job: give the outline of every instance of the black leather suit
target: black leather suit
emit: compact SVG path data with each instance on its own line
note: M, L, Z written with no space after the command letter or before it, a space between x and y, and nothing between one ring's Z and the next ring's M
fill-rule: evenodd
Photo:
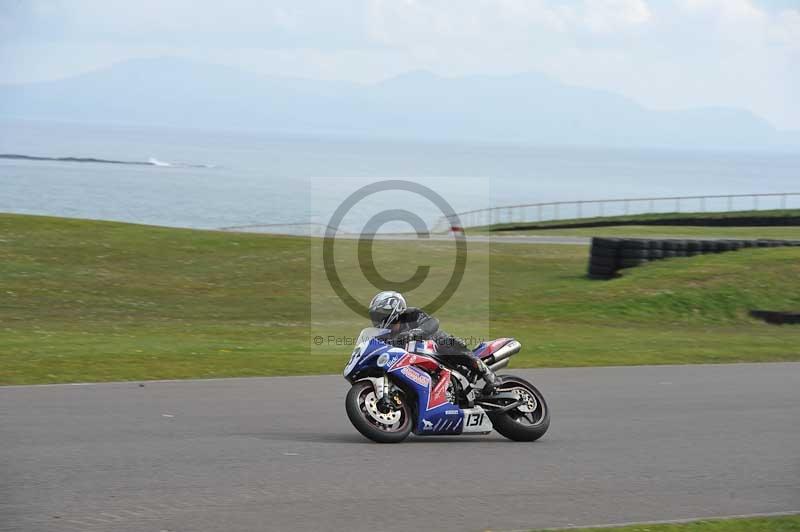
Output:
M481 370L481 364L478 358L474 356L461 339L451 335L439 328L439 321L434 317L430 316L419 308L409 307L399 315L396 322L391 326L392 333L387 342L400 347L411 339L406 333L417 328L421 332L412 339L425 340L429 339L437 342L437 353L447 365L463 365L473 370Z

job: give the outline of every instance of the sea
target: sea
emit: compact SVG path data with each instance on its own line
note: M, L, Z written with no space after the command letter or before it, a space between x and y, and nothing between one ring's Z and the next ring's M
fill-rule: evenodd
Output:
M0 120L0 154L37 157L42 159L0 158L0 212L33 214L120 221L176 227L215 229L238 227L277 232L303 232L307 226L326 226L337 209L346 211L339 228L355 232L378 213L408 209L432 227L446 211L462 212L486 207L561 201L588 201L601 199L800 192L800 153L701 151L551 147L491 143L479 144L322 137L295 137L261 132L189 130L155 127ZM382 190L362 197L352 197L357 190L372 186ZM800 197L789 198L793 205L774 205L800 208ZM397 182L411 182L423 186L410 190ZM760 202L759 208L770 208L769 198ZM58 158L88 158L96 161L62 160ZM392 224L414 224L407 220Z

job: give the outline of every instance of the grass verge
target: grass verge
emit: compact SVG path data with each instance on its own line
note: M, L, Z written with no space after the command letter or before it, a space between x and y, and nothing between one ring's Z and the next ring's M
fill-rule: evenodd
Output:
M777 209L775 210L762 210L719 212L692 212L652 213L583 218L550 220L539 222L515 222L499 223L488 226L471 228L470 232L484 233L489 232L503 233L538 232L545 230L589 228L599 228L611 226L646 226L653 225L658 226L729 227L735 228L750 227L760 228L767 227L776 228L781 227L800 228L800 209Z
M665 237L695 239L716 238L743 239L775 239L800 240L800 226L725 227L685 226L638 225L622 225L584 228L543 229L495 233L491 233L500 238L504 235L527 235L546 236L617 237L652 238L660 238Z
M312 261L316 239L173 229L105 222L0 214L0 384L339 373L352 348L331 344L315 347L311 337L318 331L354 335L366 323L323 289ZM436 313L446 330L461 335L516 336L525 346L511 367L743 362L800 360L800 327L768 325L747 317L748 309L800 310L800 248L771 248L661 261L627 271L623 278L608 282L586 280L587 247L493 244L470 247L469 271L478 272L472 281L463 283L452 302ZM396 258L422 255L431 266L432 278L448 276L452 266L449 245L442 242L375 242L376 269L389 279L405 279L414 263ZM368 300L375 289L362 279L352 256L356 243L350 240L337 258L345 281L360 301ZM424 301L425 285L409 293L411 303Z
M744 518L701 520L686 523L664 524L644 524L619 527L585 528L575 528L563 529L572 532L712 532L793 532L800 531L800 516L796 515L784 516L758 518Z

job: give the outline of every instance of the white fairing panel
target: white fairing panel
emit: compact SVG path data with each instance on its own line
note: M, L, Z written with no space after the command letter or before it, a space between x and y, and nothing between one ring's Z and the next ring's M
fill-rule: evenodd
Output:
M464 414L462 433L487 433L493 431L493 426L485 410L481 406L477 406L467 409L463 409L463 416Z
M346 378L358 363L370 340L375 337L380 336L390 331L390 330L371 327L362 330L356 342L356 347L351 354L351 356L343 372L343 376Z
M391 331L389 329L377 328L373 327L363 328L356 341L356 345L366 342L375 337L383 335Z

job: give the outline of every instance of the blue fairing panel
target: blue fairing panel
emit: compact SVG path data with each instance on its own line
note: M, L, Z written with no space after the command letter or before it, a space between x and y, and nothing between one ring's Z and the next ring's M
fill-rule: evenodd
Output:
M420 435L443 435L450 434L454 435L462 433L463 427L463 411L456 405L451 404L443 405L433 410L426 412L424 417L419 420L416 433Z
M414 433L421 435L446 434L460 434L463 428L463 412L458 406L448 402L428 410L429 397L431 393L432 380L429 374L413 366L406 366L392 372L393 377L402 381L416 392L418 418Z

